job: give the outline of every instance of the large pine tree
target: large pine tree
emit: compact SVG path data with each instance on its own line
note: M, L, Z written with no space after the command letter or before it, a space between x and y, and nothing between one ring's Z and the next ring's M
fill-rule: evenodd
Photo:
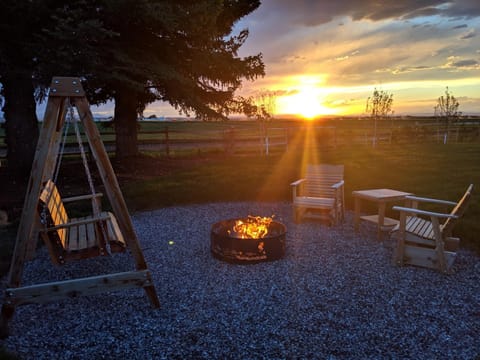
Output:
M71 4L64 16L58 16L56 31L46 33L47 42L60 41L57 47L67 50L62 52L63 62L68 65L70 53L75 53L77 62L75 70L87 79L86 86L93 100L115 99L114 123L116 135L117 158L124 160L137 154L136 136L138 115L142 113L146 105L156 100L166 101L185 114L192 113L203 119L221 119L241 105L234 95L243 79L251 80L264 75L264 65L260 54L243 58L238 56L238 51L248 36L247 29L234 36L230 35L234 24L241 18L256 9L260 4L258 0L199 0L195 1L137 0L113 0L93 1L87 6L75 7ZM90 30L85 28L85 17L90 21ZM98 32L91 32L97 26Z
M0 43L0 54L6 59L0 68L0 73L5 101L5 116L8 124L18 125L26 119L14 116L22 111L15 103L17 95L9 92L10 84L7 80L13 73L8 64L14 63L19 65L19 71L25 79L34 79L33 85L40 89L47 86L52 76L80 76L86 79L85 87L93 104L111 99L115 100L114 122L117 142L117 156L121 161L137 154L136 136L138 116L148 104L156 100L167 101L179 110L187 114L192 113L203 119L222 119L231 111L237 110L242 104L233 95L244 79L252 80L265 74L261 54L240 58L237 52L248 36L248 31L244 30L235 36L230 35L234 24L244 16L255 10L261 3L257 0L199 0L195 1L139 0L99 0L45 1L7 0L6 5L8 12L1 11L3 40L8 38L11 43L23 46L26 63L21 63ZM29 34L17 35L19 23L10 19L9 15L22 16ZM12 166L10 157L17 149L13 139L8 145L8 163ZM33 153L30 149L31 156L20 155L30 167ZM33 90L23 85L24 91L33 95ZM17 133L13 136L19 138L23 135ZM35 22L35 15L41 15Z

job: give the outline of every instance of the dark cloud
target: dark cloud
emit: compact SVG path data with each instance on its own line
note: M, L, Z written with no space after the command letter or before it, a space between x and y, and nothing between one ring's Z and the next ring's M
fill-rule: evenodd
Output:
M448 2L447 7L441 11L441 15L446 17L455 18L473 18L480 17L480 8L478 0L457 0Z
M454 62L450 65L453 67L462 68L466 68L475 67L479 65L479 62L473 59L468 59L470 60L462 60Z
M463 25L459 25L452 28L453 29L459 29L466 28L469 26L466 24L461 24Z
M262 5L264 14L269 15L288 15L288 18L295 24L301 24L305 26L314 26L330 22L334 17L341 16L346 16L356 20L368 20L377 21L389 19L412 19L417 17L438 15L443 17L454 18L471 18L480 16L480 7L477 0L404 0L400 1L382 0L340 0L330 1L326 0L322 1L318 0L299 0L295 1L287 0L264 0Z

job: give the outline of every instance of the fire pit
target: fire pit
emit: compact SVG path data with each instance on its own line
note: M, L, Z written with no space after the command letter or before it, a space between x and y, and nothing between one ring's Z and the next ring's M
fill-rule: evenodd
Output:
M234 263L253 263L277 260L283 257L285 253L285 239L286 229L285 225L272 219L272 218L248 216L248 218L223 220L214 224L211 230L211 252L218 259Z

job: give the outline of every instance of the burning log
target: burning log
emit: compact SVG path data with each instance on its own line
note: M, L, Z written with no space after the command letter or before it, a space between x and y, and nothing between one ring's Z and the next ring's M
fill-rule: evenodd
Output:
M263 238L268 235L268 230L269 226L273 220L273 216L271 217L267 217L253 216L249 215L246 220L236 220L232 230L228 230L228 234L234 237L245 239L252 239Z

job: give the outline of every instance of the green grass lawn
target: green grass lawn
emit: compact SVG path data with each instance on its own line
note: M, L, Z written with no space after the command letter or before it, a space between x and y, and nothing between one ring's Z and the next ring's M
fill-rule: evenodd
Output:
M466 245L480 248L480 241L477 236L480 232L480 189L480 143L465 143L444 145L436 144L388 145L375 148L368 146L340 147L334 148L313 147L308 149L291 146L288 151L275 153L267 157L257 155L220 157L158 178L127 183L122 187L131 210L137 210L182 204L221 201L291 201L290 182L301 177L302 164L312 161L345 164L345 185L346 205L348 209L353 209L352 191L356 190L376 188L390 188L413 193L419 196L457 201L470 183L475 184L474 195L465 217L459 222L456 231Z

